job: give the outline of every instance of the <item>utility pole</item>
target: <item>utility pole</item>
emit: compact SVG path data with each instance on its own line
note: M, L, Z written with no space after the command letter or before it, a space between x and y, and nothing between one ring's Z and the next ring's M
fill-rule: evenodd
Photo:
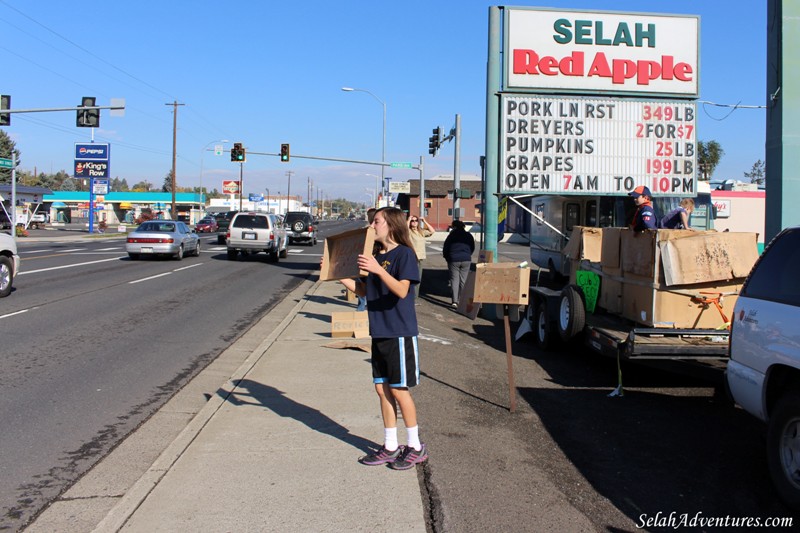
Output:
M176 159L177 151L176 153L177 131L177 112L178 106L186 105L175 101L172 103L167 103L164 105L173 106L173 142L172 165L172 185L171 183L172 195L171 212L173 220L177 220L176 203L176 190L177 186L176 165Z
M286 212L284 213L288 213L290 209L290 193L291 181L291 177L294 172L295 171L287 171L286 174L288 178L287 189L287 205Z
M460 178L460 149L461 123L460 114L456 114L455 119L454 135L455 139L454 168L454 191L453 214L453 219L460 219L460 189L461 185Z

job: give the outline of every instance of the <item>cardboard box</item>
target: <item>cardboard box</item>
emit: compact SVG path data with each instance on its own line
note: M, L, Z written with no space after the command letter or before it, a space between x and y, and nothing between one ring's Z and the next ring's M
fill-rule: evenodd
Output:
M603 266L600 287L600 293L598 301L598 305L609 313L614 314L621 314L623 308L622 303L622 273L620 268L612 268Z
M517 263L480 263L476 265L475 288L473 302L484 303L512 304L527 305L529 294L530 268L520 268Z
M621 242L621 236L623 232L630 232L629 228L603 228L601 247L601 265L604 272L607 268L619 272L622 267Z
M743 280L674 286L669 287L655 284L651 279L626 275L622 283L622 316L639 324L651 327L682 328L704 328L713 329L725 327L725 321L713 303L702 303L698 298L715 296L712 294L702 294L710 292L722 293L721 309L729 321L732 317L733 309L742 285Z
M573 230L569 240L561 253L565 257L574 260L587 260L593 262L601 262L602 240L603 228L576 226Z
M361 338L369 337L369 329L368 314L366 310L359 312L334 312L331 316L331 337Z
M659 248L666 286L746 278L758 258L757 233L739 232L690 232L687 236L684 231L677 234L672 230L660 230L659 235Z
M367 275L367 271L360 271L357 264L358 255L372 255L375 233L372 228L362 228L327 237L324 244L323 258L320 273L320 281L362 277Z

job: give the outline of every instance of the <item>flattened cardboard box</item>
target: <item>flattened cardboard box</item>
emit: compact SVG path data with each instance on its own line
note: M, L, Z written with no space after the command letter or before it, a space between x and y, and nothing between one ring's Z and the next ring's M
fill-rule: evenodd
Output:
M524 305L528 304L530 272L530 268L521 268L515 263L480 263L476 265L475 288L473 302L482 303L513 304Z
M359 270L357 262L358 255L372 255L375 233L372 228L362 228L341 233L336 235L330 236L325 239L323 257L320 273L320 281L337 280L341 279L362 277L368 275L366 271Z
M367 311L359 312L334 312L331 316L331 336L335 338L364 338L369 336L369 324Z
M665 282L668 286L746 278L758 258L757 234L748 232L693 232L688 236L659 232L659 245Z
M622 316L639 324L651 327L704 329L717 329L725 326L725 321L713 303L703 303L695 297L713 297L714 292L723 294L721 303L722 311L730 321L743 280L738 280L666 287L662 285L657 285L647 278L625 275L622 284Z

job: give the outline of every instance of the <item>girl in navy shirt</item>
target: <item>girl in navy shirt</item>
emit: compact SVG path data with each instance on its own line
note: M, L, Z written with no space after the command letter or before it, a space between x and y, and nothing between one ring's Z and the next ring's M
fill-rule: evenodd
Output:
M419 383L418 330L412 285L420 283L417 259L403 212L396 208L380 208L370 225L375 231L380 250L374 255L358 255L358 267L369 273L365 281L349 279L341 280L343 285L360 296L366 296L370 335L372 339L372 366L373 380L379 400L384 426L384 444L381 449L360 459L364 465L389 465L392 469L405 470L426 460L428 456L425 444L420 442L415 404L409 390ZM398 446L396 409L398 405L407 431L407 446Z

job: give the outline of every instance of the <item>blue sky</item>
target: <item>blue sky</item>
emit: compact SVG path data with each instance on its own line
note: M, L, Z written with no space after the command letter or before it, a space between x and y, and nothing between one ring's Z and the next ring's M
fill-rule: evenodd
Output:
M4 65L0 93L12 95L12 109L68 107L78 105L82 96L97 96L99 105L108 105L112 97L126 98L125 117L112 117L104 110L94 141L111 143L111 174L133 184L145 179L159 186L172 166L172 107L164 104L179 101L177 185L198 186L202 161L204 187L221 189L222 179L237 179L239 166L202 148L222 139L243 143L251 151L277 153L281 143L290 142L292 154L370 161L381 160L382 105L365 92L341 92L343 86L365 89L387 104L386 161L417 163L425 155L425 177L453 172L453 146L449 143L433 160L427 153L431 129L438 124L449 130L457 113L462 121L461 174L480 174L479 157L484 153L488 7L497 3L476 0L381 2L371 1L241 2L197 1L79 3L45 0L0 0L0 48ZM764 105L766 89L766 2L749 0L551 1L542 4L514 3L542 7L701 15L700 100L723 104ZM297 159L282 164L277 157L249 156L244 168L244 192L287 192L287 171L292 170L291 193L305 196L309 178L325 197L369 201L379 166ZM74 112L12 114L12 126L4 128L22 152L22 169L42 172L71 171L75 142L89 142L92 129L75 127ZM765 110L735 109L698 104L698 139L718 141L726 152L713 178L740 180L758 159L764 160ZM417 170L386 169L386 175L401 181L418 177Z

